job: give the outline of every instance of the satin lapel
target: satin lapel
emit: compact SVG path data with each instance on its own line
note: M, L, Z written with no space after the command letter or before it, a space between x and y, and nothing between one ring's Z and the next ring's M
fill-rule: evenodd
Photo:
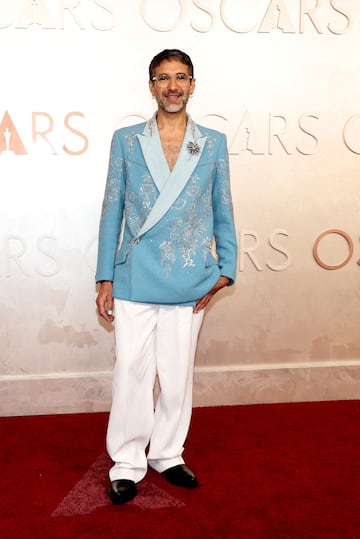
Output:
M175 201L185 186L198 163L203 151L207 137L202 134L190 117L188 117L188 123L187 128L182 146L175 166L168 177L161 190L160 194L141 229L138 236L142 235L156 224L160 220ZM198 153L191 153L188 149L189 142L195 143L198 148ZM169 169L165 157L164 157L168 171ZM162 148L160 153L163 155Z
M156 115L154 115L147 123L142 134L137 135L146 163L154 182L160 193L161 192L170 174L170 170L163 151L159 134L156 122Z

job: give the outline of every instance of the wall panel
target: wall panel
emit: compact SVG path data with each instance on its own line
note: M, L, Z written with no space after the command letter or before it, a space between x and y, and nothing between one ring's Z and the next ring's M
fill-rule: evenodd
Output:
M360 76L360 6L356 0L209 0L202 2L191 0L77 0L0 0L1 93L0 104L0 319L1 341L0 364L0 415L106 410L109 406L114 352L113 331L96 317L94 276L98 225L111 137L115 128L150 117L155 107L148 90L147 69L152 56L165 47L186 49L194 61L197 86L188 111L197 122L223 131L228 136L235 215L240 246L237 286L220 293L207 312L200 337L195 376L195 405L358 398L360 369L359 313L359 215L360 109L358 95Z

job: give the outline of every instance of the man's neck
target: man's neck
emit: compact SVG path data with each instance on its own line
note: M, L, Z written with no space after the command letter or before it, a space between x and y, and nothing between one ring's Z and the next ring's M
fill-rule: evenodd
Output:
M185 131L187 123L187 118L186 111L182 110L177 113L170 113L162 109L158 109L156 119L159 130L183 130Z

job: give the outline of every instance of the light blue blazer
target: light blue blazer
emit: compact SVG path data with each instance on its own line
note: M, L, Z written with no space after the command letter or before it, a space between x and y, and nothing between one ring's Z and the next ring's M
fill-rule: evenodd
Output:
M113 282L113 297L138 302L166 304L192 305L213 287L220 275L229 277L233 285L236 273L237 244L233 216L229 177L228 155L225 135L194 123L189 116L184 140L175 167L170 170L161 145L155 114L148 122L119 129L113 135L106 188L100 224L96 281L108 280ZM211 248L215 238L217 257L212 256Z

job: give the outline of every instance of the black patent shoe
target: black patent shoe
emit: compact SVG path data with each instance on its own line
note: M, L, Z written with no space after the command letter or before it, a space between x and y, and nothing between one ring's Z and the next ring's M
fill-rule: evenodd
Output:
M125 503L133 499L137 494L137 490L134 481L126 479L119 479L111 482L111 487L106 491L113 504L120 505Z
M197 479L192 471L184 464L180 464L169 468L162 473L168 482L174 485L186 488L196 488L199 484Z

